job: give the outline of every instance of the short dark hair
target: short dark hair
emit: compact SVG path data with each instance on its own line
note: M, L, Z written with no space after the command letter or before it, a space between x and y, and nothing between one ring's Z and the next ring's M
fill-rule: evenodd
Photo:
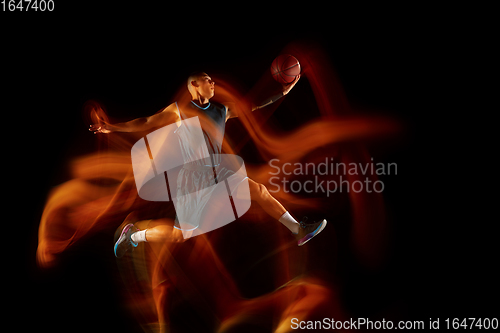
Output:
M201 76L205 74L206 76L206 72L204 71L193 71L189 76L187 80L187 85L189 89L191 81L198 79Z

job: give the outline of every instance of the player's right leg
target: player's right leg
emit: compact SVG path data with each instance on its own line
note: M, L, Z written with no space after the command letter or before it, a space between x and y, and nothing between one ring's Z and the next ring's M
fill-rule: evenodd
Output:
M127 217L115 234L115 239L114 252L116 257L121 258L127 251L136 247L142 242L182 242L184 239L182 233L182 231L173 227L173 223L166 218L143 221L139 221L136 217L134 211L127 216Z

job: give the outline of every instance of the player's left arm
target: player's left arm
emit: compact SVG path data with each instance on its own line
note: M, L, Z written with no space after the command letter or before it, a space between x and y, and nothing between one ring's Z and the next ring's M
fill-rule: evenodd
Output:
M275 102L284 96L287 95L296 84L300 78L299 74L292 82L283 86L283 90L277 94L270 97L259 103L259 105L252 105L252 111L258 110ZM238 113L235 107L235 103L226 103L225 105L227 109L226 116L226 120L232 118L237 117Z

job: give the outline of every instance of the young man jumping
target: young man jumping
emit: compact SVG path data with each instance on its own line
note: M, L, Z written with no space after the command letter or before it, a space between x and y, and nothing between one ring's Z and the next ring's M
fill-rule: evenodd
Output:
M206 72L197 72L188 77L187 86L191 96L191 101L186 105L179 107L178 103L172 103L162 111L149 117L139 118L125 123L109 124L97 124L91 125L89 130L95 133L130 132L145 131L197 116L206 120L201 122L201 127L211 156L218 156L221 152L222 143L225 129L225 124L227 120L238 116L234 108L229 105L221 104L209 101L215 94L215 83ZM324 219L315 223L297 222L291 214L284 208L282 204L270 194L265 186L248 178L250 195L251 199L259 204L265 212L288 228L296 238L299 246L303 245L321 232L328 222ZM153 242L170 240L180 236L179 231L169 224L161 224L154 227L139 231L132 223L125 223L115 244L114 250L117 257L123 256L128 249L135 247L141 242ZM204 183L206 187L217 181L218 176L214 177L215 172L210 168L205 169L201 166L190 170L181 170L187 174L182 177L193 186L199 183ZM252 111L273 103L288 93L297 82L300 75L291 84L284 85L281 93L266 100L259 106L253 107ZM205 127L212 127L211 131ZM183 154L189 154L186 150ZM195 178L196 184L192 183Z

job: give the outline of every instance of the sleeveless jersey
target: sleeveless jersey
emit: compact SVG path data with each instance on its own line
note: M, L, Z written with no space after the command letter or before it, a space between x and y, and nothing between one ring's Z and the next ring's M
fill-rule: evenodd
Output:
M217 166L220 162L220 156L225 130L225 123L227 111L225 106L221 104L210 101L206 107L200 107L192 101L183 107L178 107L179 113L181 120L185 120L189 118L198 116L205 140L207 148L212 160L204 163L206 165ZM198 151L191 149L183 149L184 159L186 161L195 161L203 159L202 154Z

